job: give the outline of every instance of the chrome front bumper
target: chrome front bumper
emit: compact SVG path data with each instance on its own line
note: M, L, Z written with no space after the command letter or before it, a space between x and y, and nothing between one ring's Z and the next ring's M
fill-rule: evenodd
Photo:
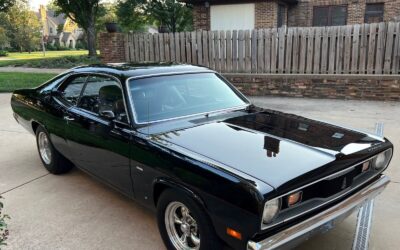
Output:
M274 249L284 247L290 248L307 239L315 233L327 231L343 220L358 209L366 202L374 198L382 192L390 181L390 179L386 176L382 175L379 180L378 180L336 205L306 220L269 237L259 242L249 241L247 245L247 250L259 250Z

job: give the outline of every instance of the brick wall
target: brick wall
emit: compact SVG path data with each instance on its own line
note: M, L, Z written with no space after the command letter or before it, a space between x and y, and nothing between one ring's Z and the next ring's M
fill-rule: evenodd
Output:
M125 35L122 33L100 33L99 38L100 54L102 61L107 63L120 62L124 62L126 61L125 56L125 50L124 41Z
M319 75L255 75L225 74L225 77L230 81L241 91L245 94L259 96L269 95L291 97L329 98L330 99L350 99L369 100L392 101L400 101L400 79L395 76L358 76L354 75L350 76L343 75L339 76Z
M359 24L364 23L365 7L367 3L384 3L384 21L393 21L400 16L400 0L355 0L351 1L345 0L300 0L298 4L290 7L289 10L288 26L296 26L301 27L308 26L312 26L313 14L313 6L340 5L348 5L347 16L347 24Z
M262 1L260 2L256 2L255 5L255 27L256 29L263 28L270 28L277 27L278 5L278 3L274 1Z
M210 8L206 8L203 3L202 5L194 5L193 8L193 21L194 29L196 30L200 29L205 30L209 30L210 28Z

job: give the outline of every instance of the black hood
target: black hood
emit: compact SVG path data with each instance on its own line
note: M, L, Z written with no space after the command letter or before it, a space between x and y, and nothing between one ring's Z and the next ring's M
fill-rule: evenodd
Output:
M239 116L212 122L200 124L196 126L159 134L157 138L169 142L197 153L252 176L276 188L307 173L323 168L342 156L346 156L365 149L382 142L379 138L363 133L294 115L268 110L263 110L262 112L248 113Z

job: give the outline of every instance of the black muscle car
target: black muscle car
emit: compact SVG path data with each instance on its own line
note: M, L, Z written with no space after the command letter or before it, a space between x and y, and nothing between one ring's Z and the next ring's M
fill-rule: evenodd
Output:
M52 174L62 174L76 166L144 205L156 210L161 235L167 249L221 249L227 246L234 249L269 249L291 246L322 228L331 227L381 192L390 181L383 173L391 160L393 145L387 139L291 114L255 107L244 96L219 74L207 68L189 65L155 64L138 65L116 64L78 67L64 73L36 88L18 90L13 93L11 103L16 121L36 135L39 154L44 165Z

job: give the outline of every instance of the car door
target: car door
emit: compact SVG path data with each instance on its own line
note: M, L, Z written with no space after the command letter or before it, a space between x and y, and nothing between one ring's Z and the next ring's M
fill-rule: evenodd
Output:
M73 107L69 110L67 130L71 138L68 143L74 156L75 162L79 167L106 182L129 196L133 196L132 182L130 175L129 157L130 137L129 125L120 82L116 78L105 75L90 75L84 87L77 106Z
M87 74L75 74L69 76L65 79L63 79L62 83L56 89L52 89L51 107L52 107L51 113L56 115L46 117L47 130L50 132L51 140L56 149L63 155L67 158L73 161L73 155L69 147L67 142L69 138L66 127L67 123L66 119L68 118L67 114L69 109L77 104L83 87L86 82L87 78Z

